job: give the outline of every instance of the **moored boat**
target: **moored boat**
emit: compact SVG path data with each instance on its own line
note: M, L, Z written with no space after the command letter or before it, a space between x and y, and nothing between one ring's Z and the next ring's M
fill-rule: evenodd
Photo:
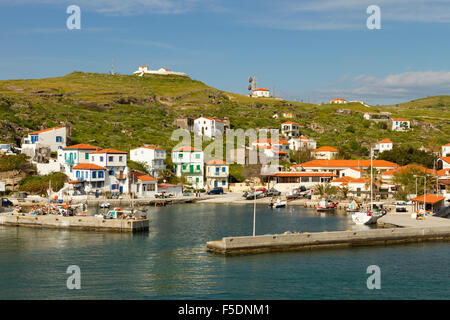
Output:
M329 199L325 198L322 198L316 207L317 212L334 212L338 204L338 203L333 202Z

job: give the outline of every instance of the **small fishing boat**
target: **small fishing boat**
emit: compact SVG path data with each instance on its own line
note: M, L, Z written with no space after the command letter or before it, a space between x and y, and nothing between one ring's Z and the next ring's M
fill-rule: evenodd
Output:
M269 205L269 207L274 208L282 208L287 206L287 201L282 201L282 200L278 198L275 202L271 202Z
M334 212L338 204L333 202L329 199L325 198L322 198L316 208L317 212Z
M366 211L360 211L352 214L352 220L355 224L362 225L366 225L375 224L379 218L380 218L384 215L383 212L376 212L368 210Z
M110 203L102 203L101 205L100 203L100 208L110 208L111 204L110 206Z
M125 210L118 208L114 208L114 209L107 212L104 216L105 219L114 219L131 217L133 214L133 212L129 210Z
M359 206L356 202L356 201L353 200L350 204L348 208L347 207L346 211L348 214L352 214L358 212L360 210Z

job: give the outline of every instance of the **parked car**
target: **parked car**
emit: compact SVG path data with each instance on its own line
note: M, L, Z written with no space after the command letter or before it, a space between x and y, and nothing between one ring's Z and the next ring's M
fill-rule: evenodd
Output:
M295 188L287 195L287 199L296 199L302 197L306 197L308 194L308 192L304 186L299 186L301 187Z
M13 206L13 202L12 202L7 198L3 198L2 197L1 202L2 207L8 207Z
M155 198L170 198L175 196L171 193L163 192L157 192L159 193L155 193Z
M281 194L281 192L273 188L271 189L270 189L266 192L267 196L280 196Z
M208 195L217 194L223 194L224 192L223 188L221 187L216 187L207 192Z
M396 212L407 212L407 202L405 201L397 201L396 204Z

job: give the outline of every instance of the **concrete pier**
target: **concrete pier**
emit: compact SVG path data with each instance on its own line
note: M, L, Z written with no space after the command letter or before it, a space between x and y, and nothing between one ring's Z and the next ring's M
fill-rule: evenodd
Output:
M429 217L425 220L419 220L411 219L410 215L386 215L381 222L383 226L393 226L393 228L385 228L357 231L348 231L326 232L271 235L235 237L226 237L221 240L207 242L207 250L213 252L228 255L283 251L306 250L325 248L347 247L373 245L386 245L396 243L402 243L428 241L435 241L450 240L450 220L441 218Z
M84 217L78 216L67 217L50 215L16 215L0 214L0 225L20 226L44 228L66 229L83 230L111 231L118 232L144 232L149 230L149 219L139 219L135 220L131 219L104 219L91 216Z

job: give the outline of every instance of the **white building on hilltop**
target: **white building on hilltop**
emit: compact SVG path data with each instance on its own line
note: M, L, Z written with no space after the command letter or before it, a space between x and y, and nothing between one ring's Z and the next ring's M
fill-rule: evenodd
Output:
M374 151L377 153L383 153L381 152L392 150L393 146L393 144L391 140L389 139L385 139L375 143L375 146Z
M170 75L189 76L185 73L179 72L175 72L169 69L163 67L157 70L149 70L149 67L147 66L139 66L137 71L133 72L133 75L143 76L145 74L151 74L166 75Z
M269 98L270 96L270 90L263 88L258 88L254 90L253 89L251 97L262 97Z

